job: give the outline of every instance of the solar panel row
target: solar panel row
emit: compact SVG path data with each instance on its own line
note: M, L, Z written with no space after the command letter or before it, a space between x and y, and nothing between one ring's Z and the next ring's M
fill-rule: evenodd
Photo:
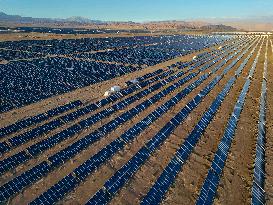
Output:
M219 144L207 176L201 189L200 194L197 200L196 204L212 204L216 194L223 168L224 168L225 164L234 135L240 116L242 110L244 105L245 100L249 87L251 83L251 78L247 78L241 92L236 103L234 107L233 113L232 113L226 126L224 134ZM248 74L254 73L253 70L255 70L256 66L252 66ZM252 51L249 55L253 55ZM253 65L256 65L254 61ZM257 45L256 47L253 49L256 49Z
M267 57L268 51L268 40L267 38L264 65L263 79L262 84L260 102L260 109L258 127L258 133L256 147L256 154L254 170L254 176L252 188L252 204L259 205L263 205L266 203L265 198L265 192L264 188L265 182L265 152L266 146L265 148L266 136L266 107L267 79L267 71L268 61ZM257 64L258 59L259 58L255 59L255 60Z
M40 53L44 55L51 54L55 55L60 54L62 55L83 52L100 51L111 49L120 49L128 47L155 45L160 43L164 44L169 43L173 43L186 40L190 43L191 36L177 36L167 35L165 36L134 36L132 37L96 38L66 39L56 40L58 39L48 40L32 40L12 41L8 41L0 42L0 48L12 50L17 51L21 51L38 54ZM219 43L223 40L229 39L231 37L216 37L214 41ZM15 56L10 56L10 58L15 59ZM208 37L204 37L203 39L210 38Z
M68 28L63 28L59 29L57 28L37 27L11 27L13 28L7 27L0 27L0 33L10 33L14 32L19 33L17 32L28 33L33 32L44 33L63 34L96 34L123 33L123 32L128 33L149 33L151 32L145 29L137 29L131 30L117 29L119 30L113 29L88 29Z
M149 73L148 73L140 77L139 77L135 79L139 82L147 79L154 76L159 74L165 71L163 69L159 69L153 72ZM131 81L127 81L125 82L127 86L133 85L132 84L132 82Z

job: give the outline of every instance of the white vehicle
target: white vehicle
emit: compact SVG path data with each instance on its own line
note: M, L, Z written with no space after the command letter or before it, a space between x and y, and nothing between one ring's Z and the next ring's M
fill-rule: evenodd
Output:
M111 87L110 91L113 92L119 92L121 90L120 86L114 86L112 87Z

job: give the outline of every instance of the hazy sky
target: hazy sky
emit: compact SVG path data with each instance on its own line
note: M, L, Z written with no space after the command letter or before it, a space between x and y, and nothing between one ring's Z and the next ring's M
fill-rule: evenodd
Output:
M126 21L130 20L135 21L162 20L174 20L209 18L245 17L260 16L273 16L273 0L201 0L0 0L0 10L9 14L18 14L23 16L42 17L49 17L64 18L72 16L81 16L99 20L117 20Z

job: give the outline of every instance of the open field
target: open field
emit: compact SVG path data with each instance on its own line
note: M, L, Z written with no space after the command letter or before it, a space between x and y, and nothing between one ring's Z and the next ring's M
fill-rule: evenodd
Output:
M52 34L24 33L22 34L1 34L0 51L1 92L0 119L0 204L107 204L223 204L273 204L273 58L273 38L269 35L178 35L129 33L121 34L60 35ZM106 98L102 95L113 86L120 86L121 90L116 91Z

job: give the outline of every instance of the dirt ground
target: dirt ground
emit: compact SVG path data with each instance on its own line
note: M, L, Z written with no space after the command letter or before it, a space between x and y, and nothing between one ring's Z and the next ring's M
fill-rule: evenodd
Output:
M264 42L260 56L236 131L220 182L214 204L224 205L233 204L250 204L251 192L257 135L257 125L259 114L259 101L261 88L265 48ZM196 200L218 145L224 132L225 127L234 107L259 48L260 43L235 83L195 148L189 159L184 165L175 182L169 190L161 204L194 204ZM153 184L160 175L184 140L210 105L214 99L250 52L254 46L252 47L221 80L203 100L200 104L175 131L171 134L163 145L156 151L151 156L129 181L115 196L110 204L138 204L147 193ZM115 172L119 169L150 139L178 112L216 76L220 74L231 61L229 62L195 89L143 132L132 142L127 144L125 148L114 155L111 159L90 175L74 190L58 203L72 205L85 204L103 185ZM50 98L0 115L1 128L26 117L42 113L50 109L74 100L81 100L86 105L103 98L103 93L114 85L119 85L124 89L126 81L156 70L162 68L167 70L167 66L179 61L189 61L193 56L211 49L205 50L181 57L120 77L83 88L61 95ZM10 199L7 204L27 204L36 198L88 159L154 110L190 84L203 74L209 72L211 68L203 72L136 116L131 120L123 124L115 130L90 146L67 162ZM41 155L26 162L9 172L3 174L0 179L1 186L10 180L26 171L76 141L89 134L116 117L120 116L124 112L134 107L162 90L162 88L149 94L145 97L95 124L78 134L45 151ZM267 107L266 162L266 182L265 189L268 204L273 204L273 166L273 106L273 67L273 48L269 41L268 54ZM107 105L70 123L64 125L36 139L22 145L1 156L0 160L5 159L32 145L57 133L102 110L112 106ZM46 121L0 139L3 141L47 122ZM52 38L43 34L39 39ZM70 36L54 36L58 38L70 38ZM22 37L31 40L34 36ZM181 71L175 68L175 73ZM128 96L132 96L141 89ZM16 39L12 35L10 39ZM6 41L10 38L6 36Z

